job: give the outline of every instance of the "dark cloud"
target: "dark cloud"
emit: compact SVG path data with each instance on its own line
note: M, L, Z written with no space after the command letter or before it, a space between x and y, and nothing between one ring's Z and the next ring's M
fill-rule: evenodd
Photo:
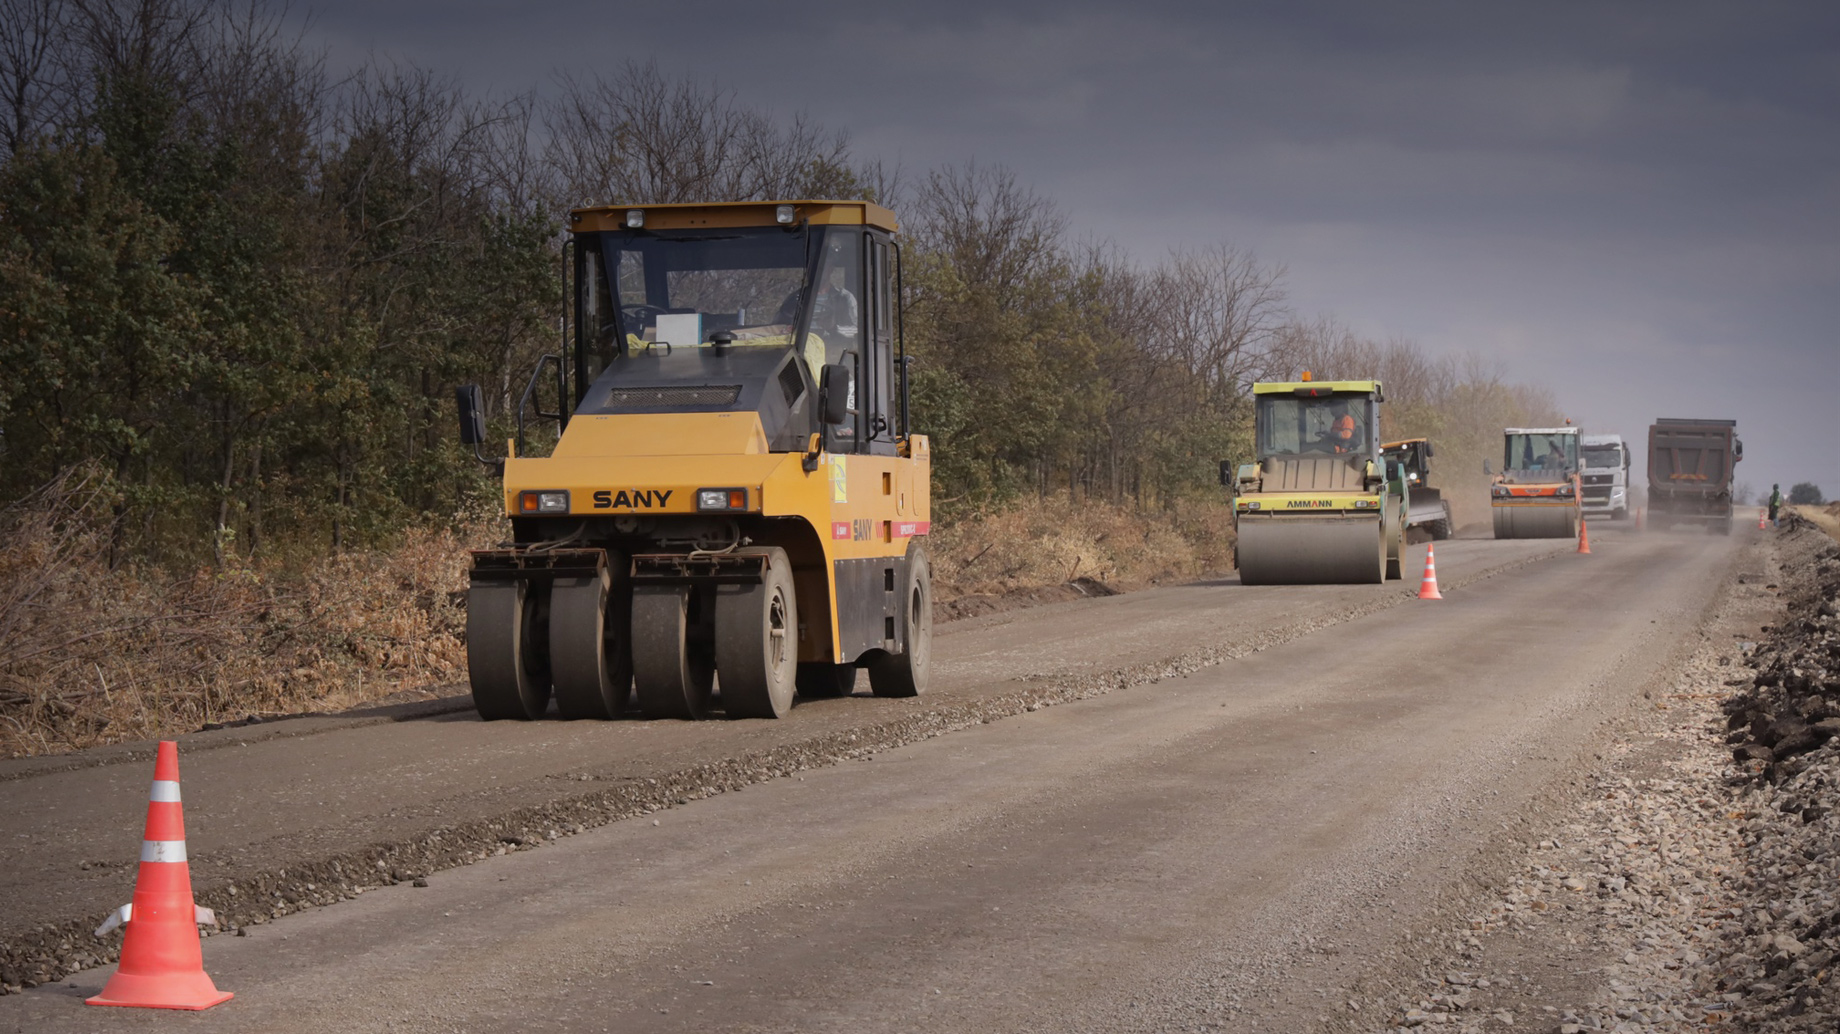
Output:
M1653 415L1735 416L1749 443L1745 475L1756 484L1813 479L1840 494L1840 461L1820 433L1840 359L1840 6L1800 2L1536 3L974 3L950 0L922 5L680 3L655 5L337 2L317 5L314 32L340 63L383 52L450 73L482 92L541 90L559 68L583 74L628 58L656 59L667 72L713 77L754 103L851 130L857 151L918 169L971 158L1008 165L1065 209L1075 230L1110 237L1147 262L1171 247L1230 241L1289 267L1292 296L1305 310L1331 312L1365 332L1498 357L1511 375L1549 384L1586 427L1639 435Z

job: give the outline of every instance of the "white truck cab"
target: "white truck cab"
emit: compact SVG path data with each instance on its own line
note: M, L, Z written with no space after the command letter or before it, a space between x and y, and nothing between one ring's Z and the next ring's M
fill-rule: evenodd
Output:
M1627 519L1629 510L1628 489L1628 474L1630 466L1630 453L1627 445L1620 435L1612 434L1582 435L1581 448L1582 509L1587 518L1607 517L1613 520Z

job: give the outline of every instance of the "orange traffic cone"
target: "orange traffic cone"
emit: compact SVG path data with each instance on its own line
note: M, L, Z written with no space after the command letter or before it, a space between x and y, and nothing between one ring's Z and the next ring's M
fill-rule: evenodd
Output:
M1759 515L1758 530L1764 530L1767 526L1767 508L1759 510Z
M1587 525L1585 520L1581 514L1580 519L1580 528L1578 546L1576 552L1580 554L1590 554L1591 550L1589 546Z
M1435 570L1434 552L1432 544L1427 543L1427 552L1422 582L1418 597L1420 599L1439 600L1443 599L1437 585Z
M85 1000L92 1005L202 1010L232 998L232 994L218 991L203 969L198 923L216 924L210 910L196 906L192 894L184 836L176 742L163 740L159 745L136 884L131 903L117 910L95 933L101 937L120 924L126 926L119 967L99 995Z
M1644 530L1644 508L1637 508L1635 511L1634 526L1635 531L1640 532Z

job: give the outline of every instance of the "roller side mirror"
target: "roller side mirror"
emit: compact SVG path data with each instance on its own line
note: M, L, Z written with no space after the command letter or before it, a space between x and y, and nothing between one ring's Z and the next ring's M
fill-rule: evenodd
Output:
M481 389L475 383L457 387L455 394L460 428L460 437L463 444L471 446L476 458L483 464L493 468L498 475L502 476L505 461L484 456L480 446L486 439L486 430Z
M463 444L476 446L483 442L486 434L481 390L477 384L469 384L458 387L455 392L460 426L460 438Z
M827 425L839 425L845 423L849 415L852 390L851 375L848 367L842 364L829 364L822 368L820 395L820 420Z

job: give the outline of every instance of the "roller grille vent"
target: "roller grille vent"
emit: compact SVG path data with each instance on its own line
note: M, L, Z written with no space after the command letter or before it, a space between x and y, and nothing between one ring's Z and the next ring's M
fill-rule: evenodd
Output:
M608 409L617 412L648 411L674 411L697 408L726 408L734 405L741 391L741 385L702 385L695 386L635 387L611 389L606 404Z

